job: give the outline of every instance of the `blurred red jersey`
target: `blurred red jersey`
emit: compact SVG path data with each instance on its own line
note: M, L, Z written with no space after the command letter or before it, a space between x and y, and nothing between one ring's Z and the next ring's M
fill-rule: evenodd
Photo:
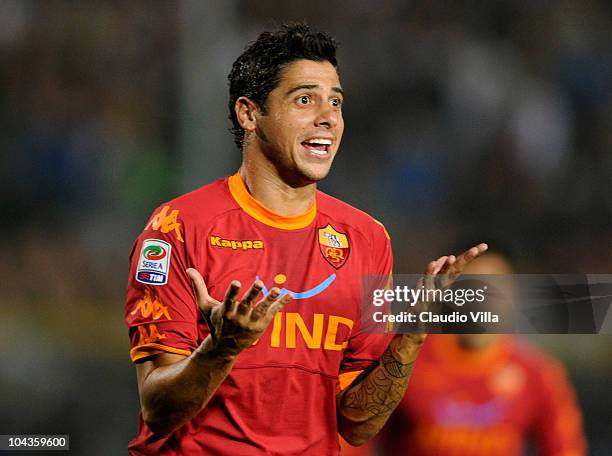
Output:
M581 416L576 404L573 391L560 364L528 344L513 337L504 337L482 352L470 352L460 347L454 335L431 335L420 353L404 399L392 416L378 439L383 455L438 456L511 456L523 454L527 441L533 437L538 456L577 456L586 454Z
M339 452L335 398L337 391L351 382L360 371L376 362L387 346L391 335L367 335L360 327L361 281L365 274L390 275L392 268L392 253L389 239L382 225L364 213L321 192L317 192L315 205L305 214L289 217L270 212L250 195L240 174L210 184L161 206L154 214L133 246L125 312L131 343L131 358L135 363L162 352L189 355L208 334L207 327L198 310L186 269L193 266L203 275L211 296L221 301L231 281L237 278L246 288L259 277L266 286L265 292L274 286L293 292L295 299L278 314L259 340L239 355L232 371L200 413L170 436L157 436L150 431L140 415L139 434L129 445L130 455L230 454L235 455L333 455Z

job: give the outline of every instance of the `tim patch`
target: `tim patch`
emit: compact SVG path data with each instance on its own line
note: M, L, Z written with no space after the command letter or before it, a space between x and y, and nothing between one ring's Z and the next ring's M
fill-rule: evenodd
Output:
M136 273L136 281L151 285L163 285L167 283L169 271L171 247L169 243L156 239L145 239L139 257L138 267Z

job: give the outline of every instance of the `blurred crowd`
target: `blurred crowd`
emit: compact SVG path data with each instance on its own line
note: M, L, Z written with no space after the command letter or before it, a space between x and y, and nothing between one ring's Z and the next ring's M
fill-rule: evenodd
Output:
M261 30L300 19L332 34L340 43L341 78L347 93L343 147L323 189L371 213L384 222L393 236L397 272L418 273L429 258L458 250L475 240L497 243L512 254L518 273L574 272L607 273L612 267L612 194L609 190L612 171L612 3L601 0L459 2L358 0L350 3L312 0L305 4L260 0L256 2L211 2L210 14L223 12L228 42L239 44L224 56L229 63ZM0 239L3 317L0 326L0 431L72 432L75 448L87 448L87 454L110 454L101 448L121 448L135 432L137 399L122 310L130 246L152 210L163 201L204 183L180 171L188 154L237 156L228 131L199 124L203 137L225 137L228 150L186 150L181 112L190 101L181 60L185 46L205 49L211 44L186 42L183 28L188 2L3 0L0 4L0 150L0 206L6 234ZM612 443L605 430L612 401L603 379L611 380L609 336L567 336L540 340L568 363L584 413L591 454L604 454ZM230 69L202 67L205 73L187 75L191 80L201 78L202 90L226 90L226 81L216 78ZM226 120L227 112L214 106L210 114ZM227 167L212 173L221 176L234 170Z

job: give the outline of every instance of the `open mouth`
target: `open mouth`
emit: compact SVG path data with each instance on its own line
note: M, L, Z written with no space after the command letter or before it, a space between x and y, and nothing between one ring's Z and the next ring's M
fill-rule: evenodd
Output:
M322 156L327 154L332 143L331 139L317 138L313 138L302 142L302 146L309 151L316 155Z

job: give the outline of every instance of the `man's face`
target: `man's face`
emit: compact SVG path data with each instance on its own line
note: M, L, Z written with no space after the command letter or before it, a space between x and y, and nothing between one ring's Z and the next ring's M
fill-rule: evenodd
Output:
M257 121L256 136L254 140L259 141L261 149L266 157L272 162L283 179L291 185L304 185L319 181L327 175L340 145L344 127L342 112L343 94L337 72L333 65L326 61L297 60L287 65L281 72L279 84L270 92L266 104L266 114L259 117Z

